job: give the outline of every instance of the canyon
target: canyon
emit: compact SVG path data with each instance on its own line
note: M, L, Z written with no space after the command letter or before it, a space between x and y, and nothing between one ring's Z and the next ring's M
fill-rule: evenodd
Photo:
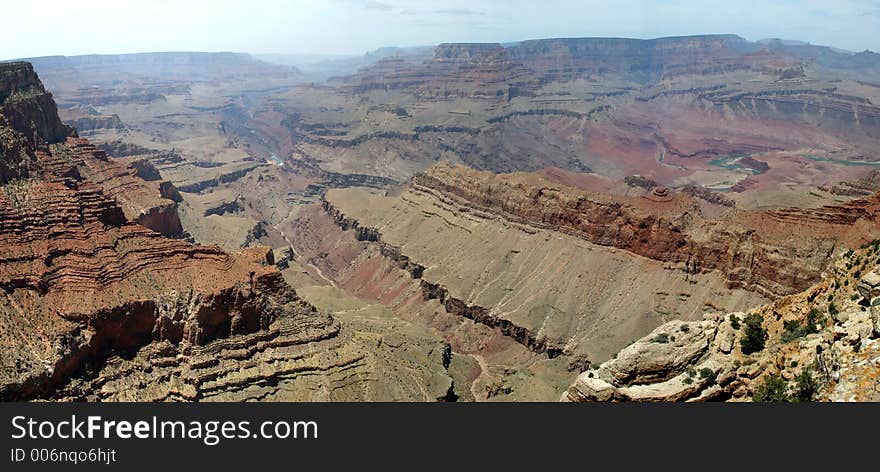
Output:
M347 401L643 401L748 400L761 393L761 381L776 375L793 384L808 366L821 382L813 400L870 400L877 335L873 278L878 241L880 112L879 55L771 40L751 42L732 34L642 40L605 38L542 39L503 44L471 43L376 51L356 60L327 64L334 77L238 53L161 53L38 58L0 64L0 209L0 271L3 360L0 395L4 400ZM767 346L755 352L738 348L747 331L733 326L754 314L763 320ZM792 339L793 323L813 327Z
M253 247L235 254L173 238L181 230L171 185L155 179L156 171L143 161L128 162L110 157L62 125L30 63L13 63L0 65L0 76L4 77L3 132L16 147L3 150L3 161L16 163L3 173L0 218L4 245L0 254L0 284L3 288L1 333L4 352L0 394L6 400L39 398L105 400L235 400L262 399L435 400L445 398L451 388L445 342L429 333L377 315L355 317L349 327L304 301L284 281L268 248ZM405 369L407 382L390 380Z

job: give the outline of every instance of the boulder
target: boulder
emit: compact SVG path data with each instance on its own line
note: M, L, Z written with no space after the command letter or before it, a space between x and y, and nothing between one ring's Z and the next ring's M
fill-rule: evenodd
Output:
M874 334L874 323L870 312L851 312L848 319L843 325L845 332L845 339L848 344L855 344L867 340Z
M857 287L859 294L866 298L874 298L880 296L880 275L874 271L870 271L862 276Z
M578 376L575 382L563 396L563 400L568 401L591 401L595 402L612 400L616 396L617 390L613 385L597 377L590 377L588 373L583 373Z
M880 274L874 271L871 271L863 275L861 279L862 283L863 283L871 287L876 287L880 286Z
M873 305L870 311L870 316L872 321L873 329L873 333L874 337L880 337L880 307L874 307Z
M620 351L617 357L603 364L598 371L598 376L615 385L638 383L663 382L675 376L686 366L695 364L697 359L707 353L710 342L715 338L716 328L714 323L708 320L698 323L691 323L685 331L681 327L686 324L679 321L672 321L660 326L647 336Z

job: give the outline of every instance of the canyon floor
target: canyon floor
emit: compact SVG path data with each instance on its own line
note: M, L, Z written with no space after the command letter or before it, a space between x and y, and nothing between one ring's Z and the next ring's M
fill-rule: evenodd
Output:
M645 40L580 38L383 50L318 79L296 68L231 53L170 53L36 58L0 64L0 228L5 242L0 251L0 343L14 355L4 357L0 391L2 399L108 400L449 401L664 400L746 400L762 394L762 380L778 375L792 388L808 365L819 383L811 400L859 400L876 398L877 319L876 241L880 236L880 55L769 41L753 43L729 34ZM760 350L740 346L747 332L733 327L737 321L757 314L766 339Z

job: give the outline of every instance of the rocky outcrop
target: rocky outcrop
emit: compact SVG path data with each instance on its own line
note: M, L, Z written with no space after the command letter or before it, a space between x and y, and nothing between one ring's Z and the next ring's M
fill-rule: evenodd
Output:
M735 201L724 197L723 195L717 192L713 191L701 186L691 185L685 185L680 190L684 193L711 203L728 207L735 207Z
M124 125L120 119L119 116L114 114L115 115L91 116L81 117L68 122L67 124L73 126L78 132L85 132L106 129L123 129Z
M57 107L50 93L46 91L30 63L22 62L0 63L0 114L4 115L10 128L20 133L27 139L31 146L36 146L40 143L52 143L60 141L74 134L74 130L62 123L57 113Z
M168 237L183 237L183 229L177 211L177 203L182 199L170 182L162 181L158 172L149 160L139 159L127 161L112 159L102 150L94 146L84 139L70 139L65 146L56 149L56 153L63 154L76 166L81 175L102 188L107 195L120 203L127 219L142 225Z
M36 162L32 147L29 144L24 136L10 127L9 123L4 116L0 113L0 184L4 184L12 180L26 178Z
M567 81L598 74L615 74L643 83L686 74L711 74L747 70L774 72L780 68L778 56L771 54L745 56L757 48L735 35L706 35L648 40L609 38L575 38L528 40L504 47L494 43L459 43L438 45L434 51L434 57L420 62L397 57L383 59L348 79L348 84L358 92L407 88L427 97L447 97L451 94L463 94L474 97L508 99L521 91L531 91L541 84L556 81Z
M542 76L544 81L567 80L592 74L615 73L642 82L655 81L663 77L686 73L709 73L734 70L750 66L731 60L740 57L747 41L735 35L706 35L702 36L675 37L646 40L614 38L585 38L547 39L524 41L510 48L511 55Z
M880 276L872 271L859 278L862 270L875 268L878 241L856 252L850 251L836 263L829 278L801 293L787 297L748 313L708 314L699 322L670 321L622 350L612 359L580 374L572 386L562 396L562 401L705 401L709 400L804 401L822 400L851 401L877 401L877 372L869 371L878 353L880 330L880 311L873 301L880 301Z
M333 188L340 188L356 186L373 187L383 187L399 183L394 180L386 177L364 174L358 174L331 172L322 169L314 159L305 158L291 159L284 163L297 171L297 172L320 180L322 186Z
M218 186L222 184L237 181L249 173L262 166L262 164L256 163L249 163L245 162L226 170L222 170L215 175L191 182L187 182L177 185L177 189L182 192L193 193L199 193L203 192L207 189Z

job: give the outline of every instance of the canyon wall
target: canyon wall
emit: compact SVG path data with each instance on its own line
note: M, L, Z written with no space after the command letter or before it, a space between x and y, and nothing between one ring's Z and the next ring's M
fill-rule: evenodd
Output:
M703 218L693 200L679 193L667 203L642 197L620 198L584 192L547 182L527 181L514 175L497 176L457 167L439 165L413 179L414 186L426 188L485 212L500 214L511 220L551 228L582 237L596 244L620 248L652 259L671 263L690 273L717 270L722 272L730 285L743 287L773 296L795 293L818 281L821 273L836 254L846 248L872 240L879 235L876 225L880 200L876 195L841 205L812 209L786 209L763 212L733 212L718 221L709 221Z

